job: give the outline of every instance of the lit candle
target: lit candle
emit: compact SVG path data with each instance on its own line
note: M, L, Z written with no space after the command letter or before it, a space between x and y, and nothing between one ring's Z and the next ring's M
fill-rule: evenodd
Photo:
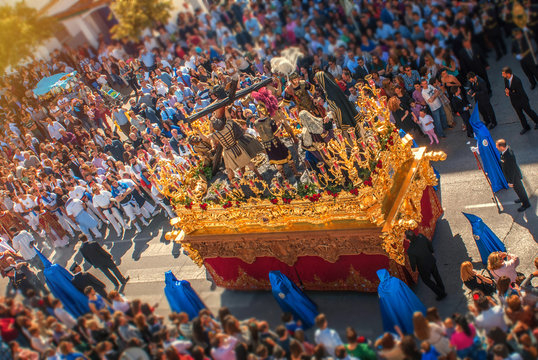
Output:
M338 131L337 136L340 142L343 142L344 140L342 135L340 131L339 133Z
M340 170L339 167L339 166L336 160L335 159L333 164L335 169L338 171Z

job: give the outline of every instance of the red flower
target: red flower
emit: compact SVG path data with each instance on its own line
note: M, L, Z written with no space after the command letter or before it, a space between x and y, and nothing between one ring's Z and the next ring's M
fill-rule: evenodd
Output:
M201 205L200 203L200 207L202 210L206 210L208 206L208 204L206 203L202 203Z
M240 207L240 202L238 201L236 201L236 206L239 207Z
M394 128L393 131L394 133L398 133L400 131L396 128Z
M380 159L376 165L377 168L381 169L382 167L382 162Z
M370 176L368 179L364 181L364 184L367 186L371 186L373 185L372 180L372 179Z
M352 188L350 191L350 193L356 196L358 195L358 189L356 188Z
M276 198L274 198L269 201L273 204L277 204L278 203L278 199Z
M185 204L185 208L188 209L192 209L192 202L191 202L187 204Z
M332 191L328 190L327 191L328 196L329 195L333 195Z
M305 185L304 189L305 188L306 191L308 189L308 185Z
M331 194L335 199L337 197L339 193L333 193Z

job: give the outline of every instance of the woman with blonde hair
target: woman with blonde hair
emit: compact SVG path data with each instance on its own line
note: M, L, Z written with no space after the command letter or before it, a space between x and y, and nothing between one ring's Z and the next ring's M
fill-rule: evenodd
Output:
M428 343L432 346L443 356L445 356L449 359L455 359L455 353L450 345L450 341L446 336L445 330L438 324L428 321L424 315L420 312L414 312L413 317L414 333L418 340L429 342Z
M517 256L503 252L494 252L489 255L488 260L488 269L496 281L502 276L506 276L510 279L512 283L515 282L518 276L516 269L519 264L519 259Z
M495 287L492 280L483 276L475 271L471 262L470 261L466 261L461 264L460 269L460 273L461 279L465 286L471 291L478 290L482 291L486 296L491 296L495 291Z

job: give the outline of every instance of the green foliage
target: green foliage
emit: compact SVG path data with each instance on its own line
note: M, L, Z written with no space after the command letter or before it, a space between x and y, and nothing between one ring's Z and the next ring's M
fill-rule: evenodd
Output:
M38 11L21 1L14 6L8 5L4 5L0 6L0 74L4 73L8 66L14 66L23 60L34 55L34 49L45 40L52 36L57 26L57 22L55 18L39 16Z
M145 29L154 27L158 23L166 24L171 14L172 6L171 0L116 0L110 5L119 23L111 29L113 37L117 39L127 38L133 40L137 40L141 34Z
M318 187L315 184L311 183L301 183L297 185L297 194L299 198L305 198L306 196L310 196L318 193L319 191Z

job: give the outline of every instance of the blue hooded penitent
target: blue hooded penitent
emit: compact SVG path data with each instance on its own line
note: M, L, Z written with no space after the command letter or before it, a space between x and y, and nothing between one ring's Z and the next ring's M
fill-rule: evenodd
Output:
M37 253L45 268L43 272L49 289L56 298L60 300L66 311L76 318L91 311L88 306L88 298L77 289L71 282L73 276L64 268L56 264L53 265L43 254L36 249Z
M425 314L426 310L424 305L407 285L399 279L390 276L389 272L385 269L381 269L377 271L380 282L378 289L378 293L384 331L389 332L394 332L394 326L398 325L403 332L407 334L413 334L414 329L412 319L414 312L419 311Z
M290 279L279 271L271 271L269 274L269 280L271 284L273 296L276 300L283 311L286 312L292 313L295 319L301 321L305 329L314 326L315 318L319 313L317 307Z
M501 168L500 159L500 155L497 149L488 129L479 119L478 105L476 105L470 119L470 123L473 128L484 170L490 180L493 191L496 192L502 189L507 189L508 185Z
M177 313L184 312L188 314L190 320L191 320L198 316L200 310L206 308L206 307L197 294L192 288L189 282L185 280L178 281L177 279L171 271L167 271L165 274L165 286L164 291L172 311Z
M506 249L504 245L492 230L485 224L481 218L471 214L463 213L463 214L469 221L472 227L473 236L477 245L483 264L486 265L489 257L490 253L499 251L506 252Z

